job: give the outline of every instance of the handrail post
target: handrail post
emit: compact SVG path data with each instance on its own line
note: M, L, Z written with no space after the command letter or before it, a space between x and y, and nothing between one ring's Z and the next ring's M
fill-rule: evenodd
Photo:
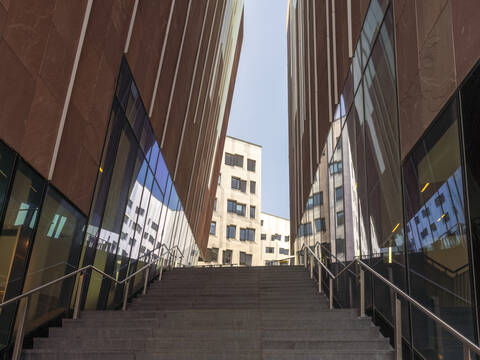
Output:
M470 348L465 344L463 344L463 360L471 360L471 355Z
M394 335L395 355L395 360L402 360L402 325L401 302L396 292L395 291L394 298L395 309L394 328Z
M330 276L329 281L329 307L331 311L333 308L333 280Z
M147 267L146 269L144 283L143 291L143 295L146 295L148 282L149 278L150 267Z
M322 279L322 270L320 262L318 265L318 289L319 293L322 293L322 283L321 285Z
M130 279L126 281L124 289L123 303L122 307L122 311L126 311L127 309L127 305L128 295L129 289Z
M159 278L159 282L162 278L163 270L164 263L164 260L163 257L160 261L161 264Z
M310 279L313 279L313 257L314 256L310 255Z
M75 320L79 318L80 309L81 297L82 297L83 285L85 273L86 272L82 271L79 276L79 279L77 287L76 297L74 306L73 319Z
M365 274L363 269L360 269L360 317L365 317Z
M305 246L304 251L304 265L306 269L307 267L307 250Z
M24 329L25 321L28 307L29 295L20 300L19 316L19 324L16 335L15 340L13 353L12 360L19 360L20 358L23 345L24 333Z

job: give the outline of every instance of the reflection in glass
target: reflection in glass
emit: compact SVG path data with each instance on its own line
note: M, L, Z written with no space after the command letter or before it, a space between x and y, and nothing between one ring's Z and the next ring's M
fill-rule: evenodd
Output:
M75 270L78 266L86 220L84 216L64 199L57 191L50 187L47 192L36 233L23 289L23 293L56 279ZM31 295L29 299L26 327L27 332L68 311L75 278L70 279L53 285Z
M45 184L44 180L22 161L19 159L14 178L13 183L0 234L0 301L5 301L20 294L22 290L28 253L31 248L34 232L38 219L38 215ZM10 330L15 314L16 305L3 307L0 317L0 345L5 345L8 341Z
M444 112L414 148L404 164L405 188L406 218L407 227L406 232L412 295L464 334L473 339L472 305L470 289L470 281L463 194L463 179L461 170L459 138L457 120L458 103L455 98ZM414 346L430 359L442 357L447 358L461 357L461 345L451 340L450 336L418 312L413 312Z

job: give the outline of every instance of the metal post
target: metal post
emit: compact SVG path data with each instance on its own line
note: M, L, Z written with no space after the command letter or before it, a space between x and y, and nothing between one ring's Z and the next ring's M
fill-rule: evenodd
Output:
M471 360L471 353L469 347L465 344L463 344L463 360Z
M159 280L163 279L162 278L163 270L164 263L164 259L161 259L161 263L160 261L161 265L160 270Z
M143 291L143 295L146 295L148 282L149 278L150 267L147 267L146 269L144 283Z
M80 308L81 299L83 288L83 284L85 272L83 271L79 274L79 279L77 287L76 297L74 306L73 319L75 320L79 318Z
M330 276L329 281L329 307L331 311L333 308L333 280Z
M360 317L365 317L365 277L364 270L360 270Z
M128 295L129 289L130 279L126 281L124 289L123 303L122 307L122 311L126 311L127 309L127 305Z
M313 257L314 256L310 255L310 279L313 279Z
M398 300L398 296L396 292L394 295L395 312L395 316L394 321L395 321L394 332L395 357L395 360L402 360L402 325L401 302L399 298Z
M318 289L319 293L322 293L322 283L321 285L322 279L322 270L320 262L318 265Z
M305 246L304 251L304 265L306 269L307 267L307 251Z
M28 306L29 296L26 296L20 300L19 313L19 319L17 331L15 339L14 348L12 358L12 360L19 360L21 356L22 347L23 347L24 332L24 328L27 311Z

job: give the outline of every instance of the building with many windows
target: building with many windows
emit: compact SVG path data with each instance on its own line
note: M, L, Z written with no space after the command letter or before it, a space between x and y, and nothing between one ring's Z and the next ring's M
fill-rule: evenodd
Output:
M181 265L192 265L206 249L220 166L243 36L243 0L186 0L102 1L0 1L0 222L0 303L90 264L121 281L151 260L166 257ZM74 277L29 296L25 327L27 335L42 326L71 312ZM81 306L87 309L114 309L122 302L124 287L86 273ZM2 308L0 315L0 356L12 344L19 303L13 303ZM127 290L130 295L138 291L143 281L143 273L136 276ZM162 244L171 249L167 256Z
M480 303L479 190L480 176L478 156L480 149L478 118L480 110L480 33L478 29L479 1L330 0L326 1L290 0L287 21L288 50L291 235L297 252L305 242L316 249L335 274L355 257L363 259L376 271L475 343L480 341ZM402 334L404 359L461 359L464 355L462 345L432 320L402 300ZM366 311L386 333L391 333L394 321L393 292L381 281L374 280L366 274ZM335 281L333 296L335 305L341 307L358 307L359 292L357 270L352 268ZM317 188L323 188L326 225L323 239L308 240L316 235L313 224L321 212L311 214L311 199Z
M262 212L261 215L261 236L260 234L262 248L261 249L261 256L264 265L274 264L275 265L290 264L290 223L288 219Z
M210 229L210 233L206 255L199 264L209 264L258 266L262 264L260 235L261 229L261 170L262 150L261 146L228 136L227 135L225 143L223 161L221 166L213 214Z

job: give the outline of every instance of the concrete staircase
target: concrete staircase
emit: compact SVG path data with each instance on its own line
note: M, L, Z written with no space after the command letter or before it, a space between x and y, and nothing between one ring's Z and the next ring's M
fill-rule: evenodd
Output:
M49 338L35 338L33 349L24 351L23 359L154 360L184 360L188 359L205 360L229 359L236 360L259 359L378 360L393 359L393 351L387 339L383 338L369 319L358 319L356 310L329 310L326 299L316 291L316 287L303 267L250 267L246 268L203 268L175 269L164 274L163 279L152 284L147 295L134 300L126 312L116 311L83 311L80 320L64 319L61 328L49 328Z

